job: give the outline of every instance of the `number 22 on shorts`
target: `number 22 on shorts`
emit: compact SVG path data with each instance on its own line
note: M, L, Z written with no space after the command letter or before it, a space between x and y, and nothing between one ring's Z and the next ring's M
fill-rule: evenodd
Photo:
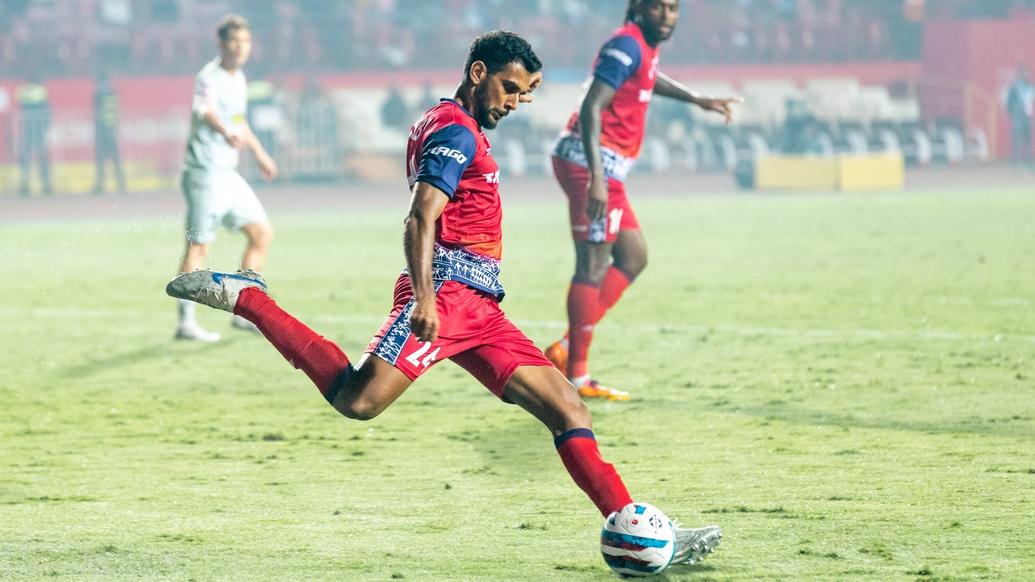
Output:
M441 348L439 347L428 353L432 346L432 342L423 342L421 347L405 358L407 362L416 367L426 368L434 362L435 362Z

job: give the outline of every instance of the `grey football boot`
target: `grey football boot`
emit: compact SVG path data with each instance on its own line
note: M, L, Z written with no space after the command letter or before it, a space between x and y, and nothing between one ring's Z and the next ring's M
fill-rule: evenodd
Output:
M201 269L179 275L167 284L166 293L173 297L189 300L232 313L241 291L248 288L257 288L264 292L268 292L267 284L259 273L250 270L228 273Z
M700 528L683 528L676 526L676 551L671 564L694 564L704 559L708 554L712 553L719 544L723 536L722 529L717 526L708 526Z

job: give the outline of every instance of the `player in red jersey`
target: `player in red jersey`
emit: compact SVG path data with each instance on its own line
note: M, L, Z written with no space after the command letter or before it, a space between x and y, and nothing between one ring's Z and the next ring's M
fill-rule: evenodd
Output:
M592 431L590 413L566 379L498 307L504 293L498 279L502 242L499 171L483 129L492 129L522 102L529 102L541 79L541 63L525 40L510 32L491 32L474 40L465 68L465 76L452 99L443 99L411 128L407 150L407 173L413 198L403 234L407 267L396 281L394 309L359 361L354 365L341 349L282 310L267 294L265 282L258 273L197 271L180 275L166 286L170 295L230 311L252 322L286 359L309 376L329 404L346 417L366 421L379 415L421 375L437 362L447 358L464 368L502 400L521 406L548 427L565 468L605 517L633 501L614 467L602 459ZM677 561L694 562L713 550L721 538L721 529L714 527L677 530Z
M624 181L641 149L649 103L654 94L683 101L723 115L728 123L731 119L730 105L738 99L701 97L658 70L659 45L670 37L679 18L679 0L630 0L625 22L602 47L595 62L591 81L578 109L559 138L552 155L555 175L569 200L569 212L576 253L576 267L567 298L569 329L565 337L548 347L545 353L585 397L599 397L614 400L629 400L629 393L604 386L589 375L588 358L594 327L647 265L647 248L639 224L625 193Z

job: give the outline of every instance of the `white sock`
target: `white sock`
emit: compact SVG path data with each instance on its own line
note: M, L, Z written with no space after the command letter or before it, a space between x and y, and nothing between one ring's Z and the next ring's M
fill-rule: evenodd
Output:
M569 378L569 381L576 387L580 387L590 381L590 375L585 375L573 378Z
M192 301L184 299L177 299L178 307L179 324L180 326L196 324L195 314L196 304Z

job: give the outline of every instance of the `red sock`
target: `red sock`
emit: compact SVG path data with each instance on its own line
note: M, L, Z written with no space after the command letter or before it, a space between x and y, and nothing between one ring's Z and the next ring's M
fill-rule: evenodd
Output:
M603 281L600 289L599 308L598 316L596 321L598 322L610 308L614 306L621 297L626 288L631 285L633 278L617 267L611 266L608 270Z
M568 378L575 378L588 375L588 356L593 334L593 328L598 316L600 297L600 288L590 284L572 281L568 295L569 343Z
M602 460L593 432L585 428L570 430L555 438L555 445L567 470L575 482L592 500L604 517L632 502L631 498L624 484L612 465Z
M325 398L332 404L342 380L353 370L347 357L338 346L315 332L283 310L264 292L255 288L249 288L242 291L233 312L253 323L273 345L295 368L302 369L315 384Z

